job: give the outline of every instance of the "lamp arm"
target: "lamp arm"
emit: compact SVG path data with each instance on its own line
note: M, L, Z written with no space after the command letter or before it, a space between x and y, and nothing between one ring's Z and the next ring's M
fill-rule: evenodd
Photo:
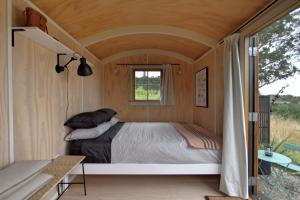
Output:
M72 57L71 58L64 66L66 69L67 67L72 61L77 60L76 58Z

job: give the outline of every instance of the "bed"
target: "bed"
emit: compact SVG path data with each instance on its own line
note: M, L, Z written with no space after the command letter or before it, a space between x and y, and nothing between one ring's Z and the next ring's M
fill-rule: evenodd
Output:
M94 139L76 140L70 142L70 155L86 155L85 166L86 174L220 174L221 152L221 146L218 138L209 136L206 133L197 143L194 137L196 130L194 125L189 125L185 123L139 122L119 122L100 136ZM76 174L81 174L81 169L76 169L71 173Z

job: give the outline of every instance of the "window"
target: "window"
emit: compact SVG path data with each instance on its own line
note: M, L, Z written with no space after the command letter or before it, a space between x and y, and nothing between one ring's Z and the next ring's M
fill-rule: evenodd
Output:
M133 71L134 77L134 85L133 89L134 89L133 93L133 97L135 101L159 101L160 99L160 89L161 83L162 71L158 69L156 70L142 70L138 69L140 70L135 70Z

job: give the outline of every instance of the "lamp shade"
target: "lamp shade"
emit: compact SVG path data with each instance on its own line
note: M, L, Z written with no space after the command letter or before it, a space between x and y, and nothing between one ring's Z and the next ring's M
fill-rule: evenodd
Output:
M92 74L93 73L91 67L87 64L86 59L87 58L81 57L80 60L80 65L78 67L77 74L80 76L88 76Z

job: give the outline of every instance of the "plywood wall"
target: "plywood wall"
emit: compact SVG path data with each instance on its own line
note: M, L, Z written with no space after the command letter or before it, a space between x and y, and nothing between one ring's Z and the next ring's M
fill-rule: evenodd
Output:
M70 70L68 83L69 95L67 97L67 77L66 72L59 74L55 72L54 67L56 64L56 53L22 36L17 33L13 50L13 74L14 116L14 151L16 160L27 159L50 159L59 154L65 154L67 149L64 140L65 135L70 131L63 126L65 119L80 112L94 110L102 106L103 101L102 96L102 89L101 77L103 76L102 67L97 59L88 52L67 36L52 24L48 21L48 28L49 34L77 52L85 56L90 63L92 63L93 75L86 77L81 77L77 75L77 67L79 62L73 62L69 67ZM22 0L13 0L13 26L24 26L24 16L23 11L26 6ZM66 115L67 99L69 99L69 107ZM66 62L68 58L61 62Z
M0 168L4 166L9 163L8 138L8 103L7 99L8 95L7 84L7 1L5 0L0 0L0 45L0 94L0 148Z
M78 62L72 63L69 67L69 81L68 85L69 91L69 109L66 117L67 97L67 73L57 74L54 69L56 62L56 53L43 47L27 38L16 33L15 44L13 51L13 65L14 105L14 122L15 160L26 159L47 159L52 158L57 154L63 154L66 150L66 145L63 139L68 131L63 125L66 118L83 111L99 108L101 103L100 98L100 86L99 82L101 74L96 65L93 67L94 73L91 77L81 77L77 75L77 70Z
M223 123L223 114L224 88L223 90L224 82L224 77L223 54L223 45L213 50L202 58L199 62L194 65L194 71L195 73L203 68L208 67L209 73L208 71L209 77L209 89L208 94L209 104L208 108L198 107L194 107L193 112L193 118L194 122L206 128L212 132L218 135L222 135Z
M124 58L109 64L102 65L85 50L81 48L57 28L49 22L48 29L50 34L74 50L84 55L93 65L94 72L93 76L83 78L76 75L76 67L78 63L74 62L70 67L69 86L69 102L68 117L80 112L94 110L100 107L110 107L117 110L119 118L124 121L176 121L195 122L219 134L222 130L223 94L223 81L222 60L223 47L219 47L203 58L194 66L166 56L149 56L143 55ZM56 61L56 53L35 43L28 39L16 34L16 45L13 49L13 62L14 123L15 159L49 159L58 154L66 153L66 144L63 139L68 131L63 125L66 118L66 111L67 101L66 90L67 84L66 73L56 74L54 68ZM131 69L127 67L119 67L119 73L113 73L117 63L179 63L182 69L182 75L177 75L174 68L176 102L176 106L144 105L134 105L130 100L131 81L130 77ZM209 108L195 108L194 79L194 73L205 66L209 66L210 81ZM8 146L7 139L7 120L1 116L1 159L0 166L7 162L7 151ZM24 26L23 10L25 6L23 0L14 0L13 8L14 12L13 26ZM6 69L1 62L1 90L6 89ZM1 95L1 115L6 115L6 97Z
M150 56L142 55L140 56L134 56L122 59L109 64L104 65L104 105L115 109L118 113L119 118L124 121L181 121L192 122L193 118L193 66L169 57L163 56ZM175 66L173 71L175 84L176 106L145 105L136 105L130 101L131 80L130 75L131 71L131 67L119 66L118 68L119 72L115 75L114 69L118 63L128 63L132 64L137 63L179 63L182 70L182 75L177 75Z

